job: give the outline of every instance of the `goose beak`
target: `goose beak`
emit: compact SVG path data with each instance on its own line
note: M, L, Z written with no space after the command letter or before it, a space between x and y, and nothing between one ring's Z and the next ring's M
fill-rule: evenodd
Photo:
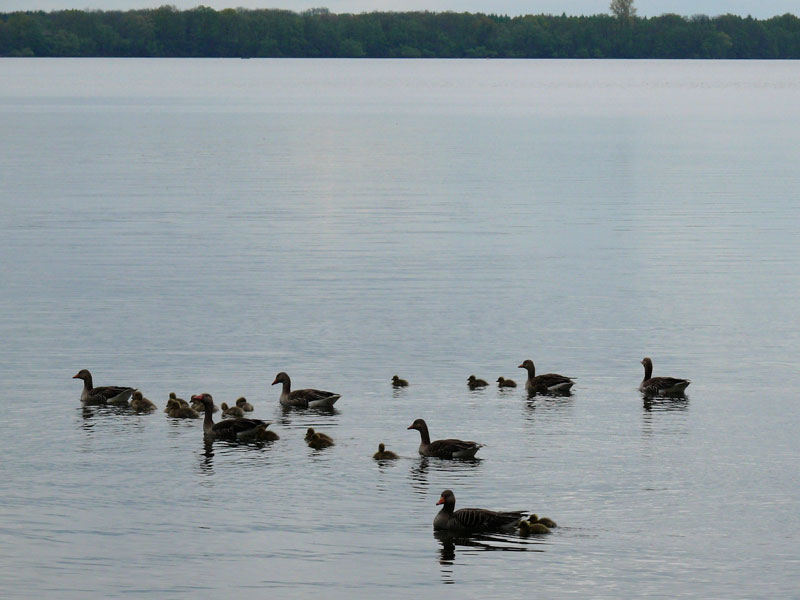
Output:
M72 377L74 379L78 378L79 380L80 376L81 375L77 374Z
M411 426L407 427L407 430L415 429L416 428L412 425L414 424L410 425Z
M279 383L278 379L276 378L272 383L271 385L275 385L275 384Z
M191 400L196 401L202 401L203 399L203 395L201 394L196 394L191 397Z
M439 497L441 498L437 501L436 505L440 505L445 503L444 497Z
M516 368L523 368L525 367L521 364Z

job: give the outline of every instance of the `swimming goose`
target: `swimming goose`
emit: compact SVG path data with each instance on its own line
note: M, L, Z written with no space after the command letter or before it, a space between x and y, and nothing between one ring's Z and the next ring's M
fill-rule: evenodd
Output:
M175 392L170 392L168 401L166 406L164 410L165 414L169 412L171 406L170 403L170 399L176 402L180 407L184 407L189 408L189 403L185 400L176 396Z
M248 402L245 397L241 397L236 400L236 405L240 408L245 412L254 412L254 406Z
M131 387L109 386L93 388L92 374L86 369L83 369L71 378L76 379L81 379L85 382L81 395L81 402L86 405L122 404L127 405L129 399L136 389Z
M508 379L506 379L502 376L497 379L498 387L504 388L502 387L516 388L517 384L512 380Z
M649 357L645 357L641 362L645 371L644 378L639 386L639 390L646 395L679 396L683 395L686 388L690 384L690 380L668 377L652 377L653 365L652 361Z
M438 440L431 442L427 425L423 419L416 419L407 429L415 429L419 431L421 438L421 443L419 447L419 453L424 456L435 457L447 459L458 458L472 458L483 445L472 441L464 441L456 439L450 439Z
M520 521L519 526L520 534L524 536L531 535L547 534L551 532L549 528L541 522L533 520L523 520Z
M151 412L157 409L155 404L148 399L143 397L142 393L137 390L132 393L132 398L130 402L130 407L137 412Z
M393 387L408 387L409 384L407 380L401 379L398 375L394 375L392 379L392 383Z
M308 428L304 439L307 441L311 439L315 434L326 441L333 442L333 439L325 433L317 432L312 428Z
M283 383L280 398L281 405L289 407L318 408L328 408L333 406L341 395L330 392L314 389L303 389L291 391L291 381L289 376L285 372L281 372L276 375L272 385Z
M550 373L536 376L534 364L532 360L528 359L517 367L528 370L528 377L526 383L526 389L532 393L568 393L575 382L568 377L554 373Z
M188 405L184 406L180 404L180 399L176 398L171 398L168 400L166 412L168 417L182 419L186 418L191 419L198 419L200 414Z
M399 458L397 454L391 451L386 451L384 443L379 443L378 450L373 456L374 460L391 460Z
M235 417L240 418L244 416L244 412L243 409L237 406L233 406L229 407L226 402L221 404L222 416L225 417Z
M325 434L321 434L315 433L306 440L308 445L312 448L317 450L335 445L334 444L333 440L327 436L322 437Z
M465 533L494 532L512 532L519 528L520 521L530 514L526 511L499 512L477 508L467 508L454 510L456 500L454 494L451 490L444 490L436 505L444 505L433 521L434 530L444 530Z
M468 379L468 387L472 390L479 388L488 386L488 384L485 380L476 378L474 375L470 375Z
M234 418L225 420L218 423L214 423L212 415L213 399L211 395L207 393L192 396L192 402L196 401L202 403L205 409L205 414L203 426L204 435L209 438L240 440L253 440L258 433L258 428L265 428L270 424L261 420L242 418Z

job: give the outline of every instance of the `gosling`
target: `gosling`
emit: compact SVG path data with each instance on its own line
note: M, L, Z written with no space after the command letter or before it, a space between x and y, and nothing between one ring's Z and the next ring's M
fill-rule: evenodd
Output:
M504 387L513 388L517 388L517 384L513 381L514 380L506 379L502 376L497 379L498 387L502 388Z
M392 379L392 383L393 387L408 387L409 384L407 380L401 379L398 375L394 375Z
M378 447L378 451L372 456L376 460L391 460L399 458L397 454L391 451L386 451L384 443L380 443Z

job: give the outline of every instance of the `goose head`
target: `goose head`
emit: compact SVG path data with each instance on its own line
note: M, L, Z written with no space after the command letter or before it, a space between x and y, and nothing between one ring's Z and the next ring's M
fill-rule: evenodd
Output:
M271 385L275 385L279 383L290 383L290 379L287 373L283 372L279 372L275 377L275 378Z

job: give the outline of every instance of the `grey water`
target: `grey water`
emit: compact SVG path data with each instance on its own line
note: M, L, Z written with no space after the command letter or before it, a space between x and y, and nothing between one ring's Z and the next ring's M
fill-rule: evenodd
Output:
M339 598L429 598L454 591L467 598L796 597L800 575L800 413L797 392L800 375L800 65L794 62L2 59L0 83L0 596L10 598L312 596ZM282 439L269 445L205 444L199 421L173 421L161 411L171 390L183 397L209 391L219 405L244 394ZM436 500L446 487L456 492L457 508L530 509L560 524L549 536L498 535L449 540L432 535ZM578 381L570 398L527 397L523 389L468 391L466 377L525 379L517 366L525 359ZM80 382L71 375L90 368L96 385L135 385L160 406L153 415L79 406ZM342 394L333 412L281 411L272 379L287 370L297 387L317 387ZM405 428L421 416L435 438L456 437L485 443L474 462L419 458L419 435ZM637 392L643 356L653 357L655 374L691 378L686 399L648 402ZM302 440L309 425L333 436L336 446L314 452ZM391 464L372 461L379 441L401 456ZM394 373L411 381L405 390L390 388Z

